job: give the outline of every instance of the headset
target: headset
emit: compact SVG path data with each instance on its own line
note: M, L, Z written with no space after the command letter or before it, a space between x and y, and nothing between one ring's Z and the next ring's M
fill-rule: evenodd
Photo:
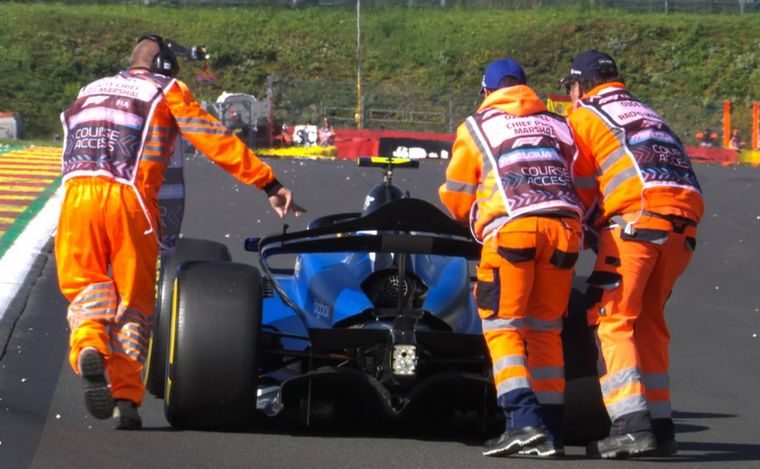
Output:
M138 39L138 43L144 40L151 40L155 42L159 45L159 51L153 58L151 62L151 71L160 74L171 77L176 76L179 70L179 66L176 55L172 50L173 41L165 41L161 36L154 34L147 34L142 36Z

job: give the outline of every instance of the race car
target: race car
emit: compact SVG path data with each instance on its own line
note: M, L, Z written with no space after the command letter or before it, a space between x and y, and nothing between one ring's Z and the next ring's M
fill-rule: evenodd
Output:
M359 165L384 169L384 181L369 192L361 212L333 214L312 220L304 230L245 240L245 250L258 252L260 268L232 261L225 245L206 240L180 239L173 254L161 260L156 317L146 377L149 392L164 399L166 417L171 425L183 428L228 429L249 426L256 414L297 418L306 423L337 418L417 421L451 415L470 415L479 420L485 430L498 424L502 413L496 408L491 364L473 295L473 263L479 259L481 248L464 225L457 223L429 202L411 197L392 183L393 171L399 167L416 168L419 161L394 158L359 158ZM572 412L579 414L584 434L589 432L588 418L598 412L599 393L593 394L595 380L584 384ZM587 377L594 374L593 364L572 372ZM580 326L580 339L570 344L579 351L586 329Z

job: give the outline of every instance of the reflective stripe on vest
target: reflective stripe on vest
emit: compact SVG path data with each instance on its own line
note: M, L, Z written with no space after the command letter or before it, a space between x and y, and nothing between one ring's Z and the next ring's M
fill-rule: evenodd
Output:
M613 88L602 91L600 94L579 101L579 106L594 112L605 124L614 135L620 147L600 162L600 175L609 181L603 188L603 197L608 198L617 189L635 177L640 182L644 190L655 187L676 187L701 193L701 189L692 167L690 159L678 137L665 123L658 114L623 89ZM631 166L612 174L613 165L625 158L629 158Z
M83 88L74 104L61 115L65 136L62 173L65 179L81 175L100 175L130 184L134 182L137 166L141 160L149 123L162 96L162 90L167 89L174 83L174 79L151 74L132 74L123 71L117 75L100 79Z
M499 176L496 180L504 202L508 219L533 212L551 210L565 210L582 215L582 207L570 174L568 159L574 156L575 148L569 128L563 119L550 113L540 113L524 116L515 116L493 109L486 109L468 118L465 124L483 156L483 172L496 170Z

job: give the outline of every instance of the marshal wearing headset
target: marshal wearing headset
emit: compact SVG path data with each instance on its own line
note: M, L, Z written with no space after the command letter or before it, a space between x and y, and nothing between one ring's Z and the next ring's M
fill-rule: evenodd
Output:
M75 373L82 377L85 406L93 416L100 419L113 417L116 429L140 429L142 424L138 409L143 400L145 390L141 375L153 322L156 265L162 233L159 217L158 196L179 135L243 183L252 184L264 191L274 211L282 218L290 212L299 217L302 210L293 200L292 192L278 181L273 171L223 125L200 107L185 83L175 78L179 72L178 55L187 59L206 58L202 48L188 48L154 34L141 36L131 55L129 68L115 75L99 79L83 87L72 105L61 114L65 144L62 157L62 171L65 193L55 241L55 251L60 289L70 302L67 317L71 331L69 361Z

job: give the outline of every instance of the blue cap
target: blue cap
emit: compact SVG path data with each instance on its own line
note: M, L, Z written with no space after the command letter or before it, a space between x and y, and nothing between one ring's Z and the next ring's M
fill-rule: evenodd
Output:
M515 78L519 83L523 85L527 83L526 75L523 69L517 62L510 58L495 61L490 63L486 68L483 77L481 86L482 86L481 92L486 89L492 90L506 87L499 84L504 77L510 76Z

